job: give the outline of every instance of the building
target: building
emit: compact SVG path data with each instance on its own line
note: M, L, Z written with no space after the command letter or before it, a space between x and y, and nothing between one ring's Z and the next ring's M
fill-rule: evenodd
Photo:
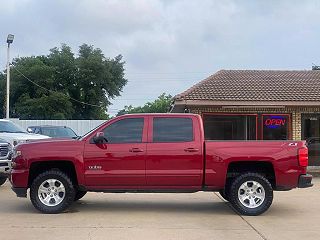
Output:
M289 71L269 70L221 70L188 89L184 92L175 96L172 112L189 112L201 114L203 118L205 131L205 138L209 140L290 140L313 139L314 143L314 149L310 148L310 158L312 165L318 165L317 160L320 155L320 145L317 138L320 137L320 70Z

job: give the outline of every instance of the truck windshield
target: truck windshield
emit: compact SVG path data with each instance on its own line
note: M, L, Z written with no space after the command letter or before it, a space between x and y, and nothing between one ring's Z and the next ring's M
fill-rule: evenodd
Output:
M20 127L11 122L7 121L0 121L0 132L9 133L28 133Z
M54 138L76 138L77 136L73 130L67 127L44 127L41 129L41 133L44 135Z

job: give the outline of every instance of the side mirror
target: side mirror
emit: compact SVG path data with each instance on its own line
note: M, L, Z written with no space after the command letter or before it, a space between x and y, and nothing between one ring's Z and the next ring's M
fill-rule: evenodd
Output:
M93 138L94 143L98 144L102 144L106 142L108 142L106 138L105 137L103 132L97 132L96 136L94 137Z
M33 130L31 128L27 128L27 132L29 133L33 133Z

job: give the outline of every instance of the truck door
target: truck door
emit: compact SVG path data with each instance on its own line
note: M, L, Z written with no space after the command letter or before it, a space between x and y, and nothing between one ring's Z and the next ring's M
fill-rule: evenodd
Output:
M202 183L203 159L202 139L201 138L199 122L197 118L190 116L160 116L150 116L149 132L147 148L146 167L147 186L160 186L163 188L168 188L176 186L195 186L199 187Z
M103 129L104 135L108 142L100 144L96 144L91 139L86 143L84 155L85 177L86 185L91 186L109 186L113 188L130 188L130 186L146 186L145 169L145 162L147 134L147 117L126 117L112 122Z

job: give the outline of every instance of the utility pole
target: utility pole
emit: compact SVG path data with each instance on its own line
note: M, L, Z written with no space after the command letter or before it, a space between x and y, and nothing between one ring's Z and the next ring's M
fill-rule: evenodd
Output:
M8 43L7 52L7 80L6 97L6 118L9 119L10 117L10 107L9 103L10 95L10 44L13 43L14 35L10 34L9 34L7 38L7 45Z

